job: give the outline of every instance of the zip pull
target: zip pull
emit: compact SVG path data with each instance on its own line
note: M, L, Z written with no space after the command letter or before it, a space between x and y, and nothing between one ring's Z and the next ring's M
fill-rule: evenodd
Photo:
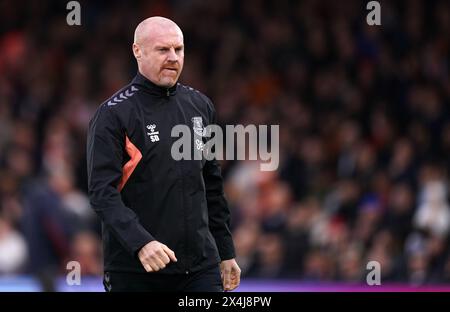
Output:
M166 92L167 96L168 98L170 96L170 92L168 88L167 90L167 94Z

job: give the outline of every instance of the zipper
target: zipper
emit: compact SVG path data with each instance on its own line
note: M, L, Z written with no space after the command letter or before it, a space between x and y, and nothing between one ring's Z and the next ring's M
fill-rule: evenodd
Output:
M184 250L186 262L185 263L185 274L188 275L189 273L189 269L188 271L189 266L188 243L189 238L188 236L189 232L188 230L187 213L186 209L183 209L184 222L185 230L185 246ZM182 162L179 162L181 175L182 193L182 199L183 203L186 203L185 192L185 182L183 170ZM183 204L183 208L187 207Z

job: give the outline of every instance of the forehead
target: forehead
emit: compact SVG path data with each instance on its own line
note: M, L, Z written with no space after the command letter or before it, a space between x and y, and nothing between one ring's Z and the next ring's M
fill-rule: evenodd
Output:
M178 46L183 45L183 36L181 32L175 28L164 29L160 28L156 28L151 31L151 32L148 37L148 42L150 45L173 46Z

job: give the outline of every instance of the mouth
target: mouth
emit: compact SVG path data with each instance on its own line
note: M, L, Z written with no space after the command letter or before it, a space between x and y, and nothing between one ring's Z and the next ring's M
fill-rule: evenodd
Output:
M176 73L179 71L175 68L165 68L162 70L164 70L171 72Z

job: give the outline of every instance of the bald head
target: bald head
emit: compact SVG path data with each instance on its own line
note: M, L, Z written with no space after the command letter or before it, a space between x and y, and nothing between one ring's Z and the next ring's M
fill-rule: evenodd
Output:
M137 26L134 35L133 52L137 60L140 73L157 85L165 87L171 87L176 83L182 70L184 61L184 52L183 33L176 23L169 19L158 16L145 19Z
M154 36L157 36L169 32L176 32L183 37L182 31L176 23L169 19L159 16L154 16L144 20L136 27L134 35L134 43L139 44L146 40L150 39Z

